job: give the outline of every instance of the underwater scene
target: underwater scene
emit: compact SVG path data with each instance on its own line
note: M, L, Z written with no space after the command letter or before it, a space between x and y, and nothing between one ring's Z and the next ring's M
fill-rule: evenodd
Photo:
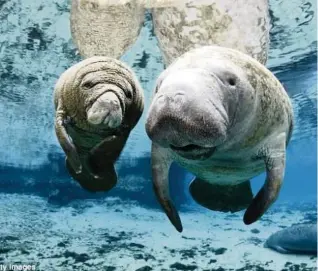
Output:
M237 270L274 271L317 270L317 0L311 0L116 0L0 0L0 267L0 271L11 270L173 271L182 270L209 271Z

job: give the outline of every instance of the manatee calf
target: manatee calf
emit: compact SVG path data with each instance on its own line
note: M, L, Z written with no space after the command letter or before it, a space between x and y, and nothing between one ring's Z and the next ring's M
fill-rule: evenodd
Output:
M190 193L196 202L211 210L226 212L235 212L247 208L244 217L244 224L251 224L260 218L277 198L284 178L286 147L291 137L293 124L293 114L291 102L282 85L268 69L252 57L236 50L215 46L206 46L189 51L179 58L160 75L157 81L154 98L150 106L146 122L146 131L152 142L152 171L154 188L159 201L173 225L181 233L182 225L177 211L174 207L169 195L168 171L172 162L176 162L196 176L190 185ZM253 200L250 179L266 171L266 182Z
M132 70L123 63L115 59L106 57L91 57L80 62L71 67L62 74L56 83L54 97L54 101L56 113L55 122L55 129L58 140L66 155L66 165L73 178L79 182L82 187L90 191L108 191L117 183L117 175L114 168L114 164L121 152L131 131L141 116L144 105L143 92Z
M267 240L264 245L265 247L273 249L281 253L288 254L308 254L317 255L317 224L298 224L284 229L277 232L271 235Z

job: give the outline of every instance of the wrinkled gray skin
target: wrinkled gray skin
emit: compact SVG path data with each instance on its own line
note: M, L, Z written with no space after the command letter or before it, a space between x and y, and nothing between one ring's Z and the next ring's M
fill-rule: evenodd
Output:
M255 58L263 64L266 63L269 45L269 23L268 0L194 0L86 0L72 0L70 22L73 40L82 56L87 57L98 55L108 56L116 58L120 57L135 43L143 24L145 12L148 8L152 15L155 34L166 65L171 63L180 56L191 49L207 45L215 45L227 47L239 50Z
M152 171L154 188L159 201L175 228L181 233L182 227L180 218L170 199L168 173L171 163L175 161L196 176L190 186L190 194L200 204L211 210L226 212L234 212L247 208L244 217L244 224L251 224L260 218L277 198L283 181L285 168L285 150L291 136L293 124L293 114L291 102L282 85L269 70L253 58L236 50L214 46L207 46L192 50L180 57L161 74L157 81L154 98L150 106L146 123L146 131L152 142ZM259 193L253 198L249 180L265 171L266 181Z
M302 254L317 255L317 224L301 224L297 225L294 225L290 227L284 229L273 234L269 237L264 245L264 247L273 249L278 252L285 254Z
M117 181L117 175L114 168L114 163L118 158L131 131L138 121L143 111L144 103L143 92L133 72L128 66L116 59L105 57L92 57L82 61L71 67L62 74L56 83L54 97L54 101L56 113L55 122L55 129L58 140L66 155L66 166L73 178L79 182L82 187L90 191L106 191L114 187Z

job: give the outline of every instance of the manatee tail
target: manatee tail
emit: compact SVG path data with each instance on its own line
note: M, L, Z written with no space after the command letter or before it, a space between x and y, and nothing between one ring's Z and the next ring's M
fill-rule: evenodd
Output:
M155 193L160 204L164 210L170 221L174 226L178 232L182 232L183 228L178 212L170 198L169 187L168 173L172 162L164 151L164 149L159 147L152 143L152 173L153 185Z
M252 190L251 191L250 181L246 181L237 185L218 185L209 183L198 178L195 178L191 183L189 189L192 196L195 201L199 204L209 209L214 211L229 212L236 212L244 209L248 207L252 201L253 197Z
M106 164L102 173L100 171L98 176L94 176L86 167L83 167L83 169L80 173L76 173L73 168L69 163L68 159L66 159L66 167L71 176L79 183L82 188L90 192L105 192L110 190L116 185L117 181L117 175L113 164L109 163L107 166Z

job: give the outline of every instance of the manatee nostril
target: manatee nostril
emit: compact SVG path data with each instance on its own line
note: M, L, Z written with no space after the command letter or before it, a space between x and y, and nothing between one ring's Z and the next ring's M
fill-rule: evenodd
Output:
M176 102L181 103L185 101L185 96L183 92L179 92L175 94L173 98L173 101Z
M158 97L157 95L156 102L157 103L161 103L165 101L165 96L163 95L159 95Z
M174 93L170 93L162 94L158 95L156 99L156 103L161 104L171 103L175 103L175 102L179 103L183 101L184 101L185 95L185 93L183 92L178 92Z
M115 106L118 106L119 105L119 101L117 100L110 100L110 103Z
M180 92L175 93L175 96L184 96L185 94L185 93L180 91Z

